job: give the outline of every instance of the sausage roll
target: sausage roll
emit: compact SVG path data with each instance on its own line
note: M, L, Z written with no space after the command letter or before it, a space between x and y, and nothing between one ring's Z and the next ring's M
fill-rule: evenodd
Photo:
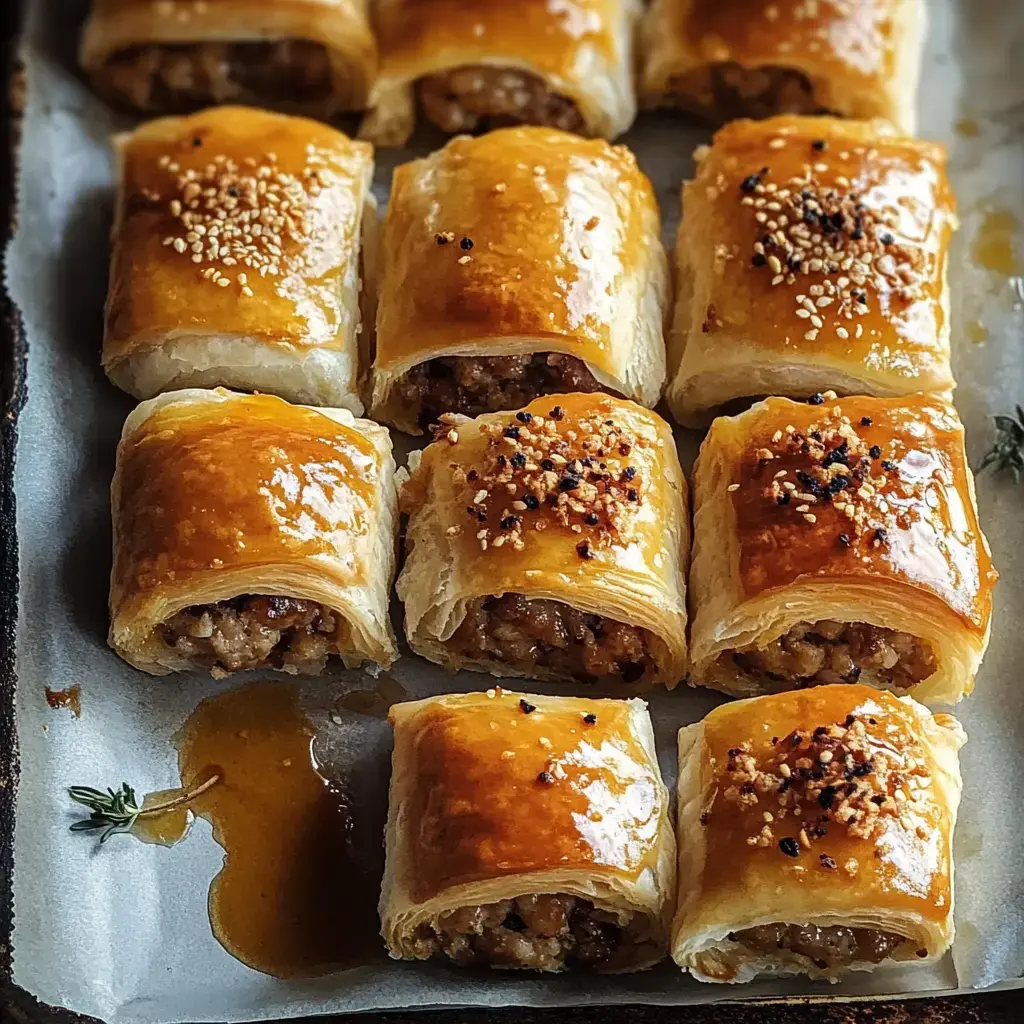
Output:
M718 125L740 117L764 118L779 113L809 114L826 113L857 118L885 117L910 134L915 132L917 91L925 26L925 0L715 0L654 0L644 23L641 92L645 105L679 108Z
M364 236L376 228L376 213L370 186L373 170L373 148L313 121L244 108L219 108L187 117L155 120L116 140L122 166L103 347L103 365L114 383L141 399L175 388L219 385L273 393L292 401L338 406L362 413L357 391L359 336L363 328L360 295Z
M487 414L475 420L446 416L438 440L410 460L412 474L402 493L403 511L408 511L407 558L396 589L405 606L407 640L415 652L446 667L555 681L676 685L686 670L685 572L689 546L688 493L669 426L658 416L631 403L602 396L571 394L554 401L538 399L516 414Z
M913 695L923 702L953 703L970 692L988 642L995 571L977 517L973 478L965 457L963 428L953 407L938 397L921 395L898 399L846 398L841 403L830 393L813 395L807 405L773 397L737 417L716 419L704 442L694 470L695 540L690 586L696 612L690 641L695 681L739 696L855 680Z
M641 9L640 0L463 0L380 0L378 11L381 62L361 134L380 145L404 146L414 127L417 101L428 119L445 133L474 132L515 124L546 125L586 135L614 138L628 129L637 113L633 81L633 35Z
M386 841L386 866L380 904L383 936L393 958L424 960L442 954L456 964L555 971L581 966L618 973L649 967L664 957L674 883L675 855L668 796L659 771L650 719L644 702L535 696L493 689L483 693L447 695L396 705L390 711L395 737Z
M671 949L674 960L703 982L745 982L760 974L801 974L834 980L844 972L897 964L934 962L948 951L954 935L952 841L961 788L958 751L966 738L955 717L933 714L913 700L857 686L831 686L728 703L715 708L703 721L680 730L678 791L679 889Z
M318 673L333 654L352 667L365 661L386 667L398 656L388 617L389 590L394 572L397 505L394 464L388 431L345 410L292 406L278 398L193 389L166 394L140 405L127 419L119 446L112 490L114 560L110 596L110 644L127 662L154 675L200 667L218 678L242 669L271 668L293 673Z
M668 287L667 261L660 239L659 211L652 187L628 149L543 128L505 129L476 139L460 137L432 155L397 167L382 236L376 355L373 372L372 416L413 433L446 411L471 415L517 408L541 394L607 389L651 407L658 401L665 378L663 327Z
M698 154L697 175L683 189L684 214L677 238L678 287L670 345L671 381L666 398L674 416L686 426L702 426L733 401L773 394L798 398L819 390L886 395L948 390L955 386L950 364L947 250L956 222L954 200L945 175L945 151L941 145L897 137L886 124L789 117L760 122L736 122L716 134L713 147Z
M80 62L97 90L113 101L149 113L180 113L215 104L246 103L327 118L345 111L364 109L376 69L377 53L366 0L135 0L95 0L82 40Z

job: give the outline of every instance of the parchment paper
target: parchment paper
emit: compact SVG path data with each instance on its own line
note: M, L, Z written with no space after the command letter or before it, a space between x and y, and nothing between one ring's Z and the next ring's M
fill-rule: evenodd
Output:
M198 701L225 686L195 675L153 679L121 663L105 645L110 539L108 497L116 440L132 402L103 379L99 356L113 185L108 135L125 125L89 93L74 69L74 46L85 4L68 0L38 0L32 7L24 53L29 77L17 236L10 251L8 287L23 315L29 339L29 401L21 417L17 472L21 594L17 701L22 767L16 829L14 980L44 1001L117 1022L239 1020L367 1009L442 1005L675 1003L778 994L905 993L1010 982L1024 972L1024 858L1020 857L1024 784L1024 712L1017 655L1024 604L1022 486L984 476L978 481L982 519L1002 574L993 641L975 694L957 710L971 738L962 756L965 790L957 842L957 940L953 955L935 969L877 972L834 987L783 980L740 987L699 985L669 966L631 977L544 977L381 962L319 981L286 983L258 974L228 955L211 935L206 908L208 884L220 867L221 851L201 821L186 842L170 850L119 837L102 848L66 829L75 816L65 794L68 784L116 785L127 778L141 793L177 784L176 758L169 740ZM952 258L955 369L973 464L992 441L991 415L1024 400L1022 282L973 266L974 240L987 207L1016 208L1024 188L1024 5L1013 0L932 0L920 134L949 142L963 225ZM390 731L381 719L326 711L344 688L373 686L366 674L353 673L303 685L328 761L365 805L382 815L389 767ZM678 183L691 172L692 148L708 138L670 117L644 116L626 139L657 186L669 243L679 216ZM650 701L666 778L675 781L673 734L719 701L711 692L683 688ZM391 673L412 696L488 686L488 678L469 674L453 678L408 655ZM82 719L46 707L43 687L82 686ZM376 188L383 200L393 165L409 154L380 153ZM981 319L990 333L984 345L969 341L969 325ZM680 435L687 466L698 439ZM372 857L380 831L365 841Z

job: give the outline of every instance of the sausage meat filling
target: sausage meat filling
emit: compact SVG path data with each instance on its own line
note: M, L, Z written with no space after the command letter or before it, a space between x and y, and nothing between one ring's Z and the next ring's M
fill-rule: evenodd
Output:
M466 617L449 641L448 650L471 661L487 661L517 668L529 673L537 671L572 677L582 683L612 682L636 683L655 674L658 669L651 651L651 637L648 630L577 610L560 602L545 599L531 600L520 594L509 594L479 598L470 604Z
M751 647L728 651L719 656L712 670L712 678L728 681L746 677L762 688L777 684L778 690L837 683L868 682L901 690L909 689L934 673L937 667L935 655L927 643L909 634L862 623L844 623L831 620L797 624L765 648Z
M319 673L325 667L328 655L336 650L337 615L315 602L287 597L245 595L215 604L190 607L179 612L161 626L163 643L171 650L198 667L207 669L218 678L240 670L269 667L293 673Z
M485 965L496 967L557 971L569 967L613 967L629 964L638 947L650 940L650 923L644 915L635 915L623 922L618 915L598 909L588 900L564 894L532 894L479 906L468 906L443 914L435 925L423 925L416 934L414 956L422 960L441 953L460 966Z
M811 115L830 113L816 101L813 88L806 75L792 68L768 65L757 68L745 68L733 61L713 64L669 81L669 93L663 101L664 106L676 107L721 123L745 117L760 119L783 113Z
M851 965L863 963L878 964L885 960L899 947L908 941L905 937L879 929L804 925L776 923L742 930L729 934L729 939L741 944L752 953L774 957L781 954L799 966L811 965L829 974Z
M110 87L139 109L168 112L185 112L212 104L243 103L303 106L323 102L330 96L333 86L332 69L328 51L323 45L304 40L286 39L260 42L154 44L129 48L115 55L110 64Z
M592 393L601 390L601 386L584 362L576 357L554 353L539 353L531 355L472 357L468 356L439 357L413 367L397 384L398 397L405 407L420 409L418 419L421 427L437 421L443 413L460 413L471 417L490 412L518 409L538 397L549 394L577 392Z
M428 119L446 133L486 131L496 128L524 124L547 126L580 133L586 127L575 101L551 91L540 77L522 70L476 65L469 65L437 73L424 78L419 85L419 98Z

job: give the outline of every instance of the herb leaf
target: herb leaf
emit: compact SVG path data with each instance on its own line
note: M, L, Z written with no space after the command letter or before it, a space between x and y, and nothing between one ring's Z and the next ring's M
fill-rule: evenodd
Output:
M981 471L990 467L996 472L1008 471L1012 474L1015 481L1019 481L1024 469L1024 409L1019 405L1015 406L1016 417L1001 414L993 417L996 427L996 441L984 456L980 465Z

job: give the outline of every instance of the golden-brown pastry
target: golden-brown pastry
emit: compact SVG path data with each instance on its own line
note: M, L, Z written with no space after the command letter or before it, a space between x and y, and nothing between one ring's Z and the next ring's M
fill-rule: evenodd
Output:
M351 666L367 661L386 667L398 656L388 617L389 590L394 571L397 499L391 443L386 429L342 410L292 406L277 398L192 389L163 395L140 405L125 421L112 488L114 562L111 580L109 642L121 657L152 675L200 667L219 677L241 669L272 668L294 673L320 672L331 654Z
M186 117L155 120L116 140L122 166L106 315L102 364L113 382L141 399L175 388L224 386L269 392L291 400L363 411L357 392L359 337L364 328L360 297L364 236L376 230L376 213L371 188L373 148L314 121L244 108L224 107Z
M668 287L666 258L660 239L659 210L653 190L630 150L543 127L495 131L478 139L460 137L429 157L398 166L382 233L376 355L373 373L372 416L413 433L445 411L472 415L519 407L540 394L605 389L652 407L658 401L666 374L663 329Z
M483 693L446 695L394 706L389 713L395 732L386 844L387 858L380 907L383 935L392 957L420 960L443 954L457 964L555 971L579 966L620 973L647 967L664 957L674 884L675 854L667 793L660 776L650 719L644 702L536 696L493 689Z
M820 390L887 395L949 390L955 385L950 366L947 249L956 224L955 203L945 175L945 151L942 145L899 137L882 122L844 122L826 118L783 117L761 122L737 121L716 134L713 146L698 156L697 176L683 187L684 214L677 240L678 289L670 346L668 404L681 424L705 425L717 410L735 400L774 394L800 398Z
M641 9L638 0L433 0L381 0L377 11L381 61L361 134L380 145L403 146L413 130L418 103L428 120L447 133L480 131L512 124L538 124L611 139L627 130L637 110L633 82L633 33Z
M327 118L346 111L364 109L376 69L377 51L366 0L95 0L82 38L80 62L97 90L111 100L150 113L179 113L214 104L246 103Z
M965 456L963 428L953 407L938 397L918 395L900 399L844 398L828 393L802 405L779 397L766 400L740 416L717 418L703 444L694 471L695 540L690 585L695 614L691 637L692 678L697 682L741 696L820 684L859 681L911 694L925 703L953 703L971 691L989 637L992 589L997 577L977 516L972 475Z
M396 590L405 607L405 631L412 649L432 661L451 667L555 681L675 685L686 672L685 573L689 547L688 493L669 426L655 414L632 403L601 395L574 394L536 400L519 413L493 413L474 419L447 417L437 441L410 459L412 475L402 494L402 508L408 512L407 557Z
M676 962L704 982L744 982L760 974L801 974L833 980L846 971L939 960L951 946L954 931L952 841L961 788L958 752L966 737L955 717L933 715L913 700L854 685L831 686L728 703L713 710L703 721L680 730L678 792L679 892L670 948Z
M653 0L643 28L643 67L640 90L645 105L680 108L718 125L739 117L765 117L780 113L810 114L827 113L857 118L885 117L910 134L915 132L917 91L925 26L924 0L724 0Z

